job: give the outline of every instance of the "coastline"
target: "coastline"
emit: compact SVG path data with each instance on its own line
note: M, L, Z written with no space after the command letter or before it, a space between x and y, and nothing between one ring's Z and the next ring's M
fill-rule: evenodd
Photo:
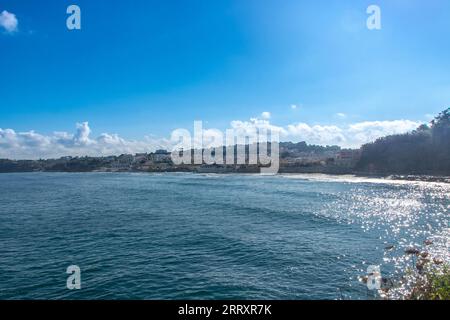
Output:
M307 171L297 170L299 171L289 171L279 170L280 172L274 176L286 177L290 178L295 177L310 179L318 179L335 178L345 180L356 180L360 179L365 180L370 179L370 180L382 182L383 181L389 182L400 181L422 182L443 183L450 184L450 176L412 174L378 174L347 170L341 173L341 172ZM169 173L190 173L196 175L212 174L217 175L259 175L259 171L251 170L221 171L214 171L210 170L206 171L196 170L154 170L150 171L134 170L107 170L97 169L88 171L84 170L37 170L0 171L0 174L23 173L134 173L149 174L156 173L160 174Z

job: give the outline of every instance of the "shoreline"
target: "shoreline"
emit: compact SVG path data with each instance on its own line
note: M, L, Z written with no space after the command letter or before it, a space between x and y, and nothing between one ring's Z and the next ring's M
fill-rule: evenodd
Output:
M273 176L290 177L296 177L313 178L330 177L355 179L375 179L381 181L402 181L421 182L450 183L450 176L424 175L416 174L412 175L404 174L379 174L356 172L341 173L317 172L282 172L282 171ZM259 172L241 172L237 171L233 172L215 172L211 171L205 172L190 170L192 171L180 170L158 171L121 170L100 170L82 171L54 170L37 170L33 171L20 171L0 172L0 174L23 173L130 173L153 174L189 173L195 175L203 175L207 174L222 175L259 175Z

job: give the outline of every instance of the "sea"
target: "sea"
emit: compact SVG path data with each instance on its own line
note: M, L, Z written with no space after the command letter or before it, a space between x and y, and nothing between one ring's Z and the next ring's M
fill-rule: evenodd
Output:
M285 299L289 300L310 299L379 299L378 295L361 280L372 266L379 266L382 277L400 279L407 268L414 267L414 258L404 253L409 247L424 250L445 261L450 261L450 184L341 176L313 175L283 175L271 176L235 174L149 173L0 173L0 299L146 299ZM67 285L71 273L66 273L71 265L79 268L80 289L69 289Z

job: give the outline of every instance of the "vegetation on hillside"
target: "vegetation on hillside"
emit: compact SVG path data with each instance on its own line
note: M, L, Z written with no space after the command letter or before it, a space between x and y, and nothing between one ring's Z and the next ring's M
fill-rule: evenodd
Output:
M379 139L372 143L366 144L362 147L362 153L361 158L356 167L358 171L380 174L418 174L441 175L450 175L450 107L442 112L428 125L422 125L414 131L409 133L387 136Z
M408 299L417 300L450 300L450 270L448 266L445 266L442 271L430 270L425 273L416 283Z

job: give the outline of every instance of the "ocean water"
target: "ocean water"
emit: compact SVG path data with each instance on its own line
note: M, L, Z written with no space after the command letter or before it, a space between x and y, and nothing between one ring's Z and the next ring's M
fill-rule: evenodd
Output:
M374 296L357 278L366 273L368 265L380 265L384 276L397 276L410 261L403 251L410 246L423 247L423 240L431 239L434 243L426 249L449 261L449 234L450 184L396 181L315 175L266 176L252 175L140 174L122 173L26 173L22 174L0 174L0 299L366 299ZM68 290L66 268L70 265L78 265L81 270L81 290Z

